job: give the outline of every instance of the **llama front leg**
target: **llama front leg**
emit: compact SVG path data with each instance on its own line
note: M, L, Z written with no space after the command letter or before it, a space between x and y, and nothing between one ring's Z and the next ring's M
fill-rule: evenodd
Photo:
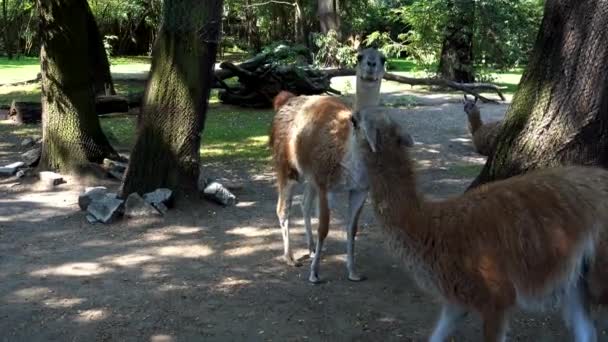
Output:
M496 311L498 312L485 313L482 318L483 320L483 341L488 342L504 342L506 339L506 335L508 323L505 311Z
M443 305L439 319L429 340L431 342L442 342L446 341L453 333L459 322L465 317L467 313L466 309L465 309L460 306L455 304L448 303Z
M583 295L582 284L579 284L568 291L564 299L562 310L564 320L571 330L577 342L593 342L597 341L597 337L595 327L590 317L588 306Z
M319 211L318 229L316 249L313 260L311 264L311 270L309 278L309 281L316 284L321 282L320 281L318 274L321 255L322 250L324 241L328 234L330 217L329 209L328 205L327 190L324 188L319 188L317 191L318 195Z
M354 245L358 226L358 220L367 195L367 191L362 191L354 190L349 192L348 221L346 228L347 234L347 263L348 279L352 281L361 281L365 279L365 277L356 273L354 257L355 249Z
M301 203L304 220L306 236L309 253L310 258L314 258L315 253L314 246L314 242L312 232L311 222L312 212L314 208L313 205L315 203L316 195L316 190L314 186L308 183L305 186L302 203Z
M279 194L276 211L279 221L281 227L284 246L284 258L289 265L296 266L301 266L301 264L294 259L292 250L290 246L289 220L291 205L292 205L293 189L296 183L292 181L287 181L283 186L279 186Z

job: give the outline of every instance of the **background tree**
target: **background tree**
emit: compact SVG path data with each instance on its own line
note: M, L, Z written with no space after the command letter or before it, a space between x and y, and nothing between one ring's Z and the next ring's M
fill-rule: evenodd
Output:
M474 82L473 34L475 22L475 0L451 0L447 2L448 17L446 25L443 32L443 39L438 68L438 72L439 76L445 79L466 83Z
M111 95L116 94L110 70L110 66L106 52L96 21L88 4L87 3L86 10L87 31L88 39L88 43L90 46L88 59L90 62L90 68L93 78L93 83L96 94L105 94L107 89Z
M41 56L43 123L43 141L40 167L58 169L62 171L82 171L87 168L89 161L101 162L104 157L116 158L117 154L110 145L101 129L94 105L94 88L89 59L92 50L96 48L89 40L89 20L87 16L88 6L86 0L38 0L38 9L40 18L42 45Z
M317 5L317 13L319 18L320 28L320 33L327 34L331 30L335 31L338 35L339 38L341 33L340 28L341 24L340 15L340 0L318 0Z
M522 78L519 88L507 113L495 154L489 158L481 173L472 185L473 187L490 181L502 179L534 169L569 164L608 166L608 36L604 33L608 25L608 3L600 0L583 0L575 2L564 0L546 1L544 18L529 65Z
M135 192L143 193L159 187L168 187L176 190L195 189L199 170L201 133L203 129L218 43L222 11L222 0L201 1L197 0L165 0L162 12L162 23L157 42L154 49L150 77L146 87L138 135L122 187L123 196Z

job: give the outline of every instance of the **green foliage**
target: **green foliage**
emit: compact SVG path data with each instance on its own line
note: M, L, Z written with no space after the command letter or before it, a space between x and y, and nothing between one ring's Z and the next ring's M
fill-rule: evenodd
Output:
M401 34L397 37L402 41L400 42L396 41L391 38L389 33L387 32L374 31L366 37L366 39L362 42L366 46L374 46L379 48L383 52L385 56L390 57L398 57L403 52L407 50L407 46L404 41L405 39L405 34Z
M341 43L337 38L337 34L334 30L330 30L326 35L322 34L314 34L313 39L314 43L318 50L314 56L314 65L328 67L328 66L349 67L353 67L356 63L356 50L349 45Z
M267 46L263 48L262 53L266 53L270 55L269 59L273 64L284 65L289 65L293 64L302 65L307 65L308 56L310 55L310 51L304 46L300 45L290 45L286 42L277 42Z

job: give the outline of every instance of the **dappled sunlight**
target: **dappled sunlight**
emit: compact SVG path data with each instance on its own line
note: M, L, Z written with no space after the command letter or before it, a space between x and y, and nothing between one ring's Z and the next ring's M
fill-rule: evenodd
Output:
M63 309L72 307L76 306L85 302L85 299L81 298L68 298L52 297L54 298L49 298L42 301L42 305L43 304L48 307L55 309Z
M225 278L219 283L214 286L214 290L218 292L222 292L227 293L233 292L248 285L252 284L252 280L242 279L230 276Z
M81 311L75 316L74 321L81 323L90 323L95 321L99 321L107 318L110 314L109 310L101 308L102 309L93 309L85 310Z
M175 342L176 340L176 338L170 335L162 334L158 334L151 336L149 342Z
M251 207L255 206L257 202L255 201L243 201L236 204L236 207L241 208Z
M201 244L175 244L173 245L163 246L156 249L159 256L171 257L180 258L200 258L209 256L215 252L211 247Z
M226 231L226 234L242 236L250 238L259 237L267 237L276 235L280 234L280 229L273 229L253 227L236 227Z
M278 250L283 248L282 242L273 242L271 243L262 243L255 245L247 245L234 248L227 249L222 253L226 256L231 257L238 257L250 255L256 253L263 251L274 250Z
M97 260L105 263L123 267L135 267L141 264L155 259L155 257L151 255L147 254L137 253L128 253L130 254L125 254L110 256L106 256Z
M101 275L113 271L113 269L96 262L75 262L71 263L66 263L56 267L51 267L31 272L31 276L41 276L43 277L52 276L85 277Z
M48 287L30 287L14 291L8 298L10 302L20 303L30 301L39 301L47 297L48 295L53 293L52 289Z

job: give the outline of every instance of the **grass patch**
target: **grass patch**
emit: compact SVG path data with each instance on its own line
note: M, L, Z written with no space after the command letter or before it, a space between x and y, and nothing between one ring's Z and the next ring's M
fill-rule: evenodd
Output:
M243 109L231 106L217 105L211 105L208 113L200 150L201 156L204 163L228 162L228 161L251 164L255 166L259 166L269 161L270 153L267 147L269 126L274 114L271 110L263 110ZM130 150L135 142L135 129L136 119L133 115L124 117L110 117L101 119L101 124L104 131L113 145L120 150Z
M0 57L0 84L12 83L24 81L36 78L36 77L40 70L39 61L38 57L22 57L10 60L5 57Z
M41 91L40 84L36 83L34 84L22 85L18 86L6 87L0 87L0 105L10 105L13 100L21 101L34 102L40 102Z
M482 170L483 166L482 164L456 164L451 166L449 170L453 175L464 178L473 178L480 174L481 170Z
M0 136L4 136L15 135L24 138L28 137L37 139L41 137L41 125L37 124L20 125L16 124L11 121L0 121Z
M151 64L151 57L149 56L112 56L114 57L110 57L110 64L113 65L120 65L141 64Z

